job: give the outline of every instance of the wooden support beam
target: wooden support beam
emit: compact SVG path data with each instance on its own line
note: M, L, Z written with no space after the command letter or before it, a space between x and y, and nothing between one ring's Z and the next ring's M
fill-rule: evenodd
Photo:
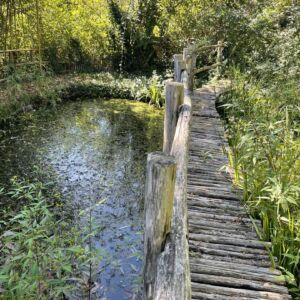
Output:
M147 169L145 195L145 222L144 245L145 264L144 269L144 300L154 300L155 284L157 285L158 257L165 248L167 238L171 230L173 207L174 191L176 172L176 163L174 158L161 152L156 152L148 154L147 165Z
M2 54L13 52L24 52L37 51L37 49L12 49L8 50L0 50L0 54L4 53Z
M226 45L226 43L220 42L216 45L210 45L198 47L194 50L198 52L207 50L217 48L221 46L221 47L225 47Z
M221 66L221 63L216 63L214 64L209 66L205 66L197 69L194 69L193 74L194 75L195 75L201 72L213 69L219 67L217 66Z
M163 150L166 154L170 154L171 149L175 133L177 123L178 119L178 113L179 107L183 104L184 98L184 88L183 84L176 82L166 82L166 100L165 107L164 130L164 137Z

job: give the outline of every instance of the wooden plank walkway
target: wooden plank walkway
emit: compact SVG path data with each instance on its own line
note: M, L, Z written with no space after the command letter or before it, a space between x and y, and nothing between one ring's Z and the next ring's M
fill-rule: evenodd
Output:
M190 262L192 285L192 299L222 299L226 300L261 299L291 299L284 284L275 278L282 274L277 270L272 270L268 254L264 246L259 240L253 228L252 223L239 199L239 193L232 188L228 174L220 170L228 161L223 149L226 144L223 125L215 108L216 95L223 87L215 89L212 85L195 90L192 98L193 112L191 123L188 174L188 193L187 198L188 209L189 231Z

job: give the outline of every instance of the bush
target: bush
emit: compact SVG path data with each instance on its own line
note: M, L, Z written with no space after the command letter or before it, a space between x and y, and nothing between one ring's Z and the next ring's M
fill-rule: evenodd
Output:
M130 75L126 76L116 75L109 73L102 73L91 75L84 75L73 80L69 86L63 91L63 99L92 98L100 97L105 98L113 98L128 99L146 102L161 107L164 103L164 97L163 93L164 89L164 85L163 76L160 76L154 71L151 77Z
M24 111L33 109L41 106L43 107L49 105L54 106L62 100L75 100L80 98L91 99L100 97L105 98L111 98L128 99L146 102L153 104L160 107L164 104L164 100L163 89L164 91L163 76L157 75L155 71L151 77L127 75L127 77L106 72L94 74L71 75L58 77L53 75L49 72L40 72L40 70L35 70L33 75L25 70L19 70L11 75L6 80L0 93L0 123L6 122L20 113Z

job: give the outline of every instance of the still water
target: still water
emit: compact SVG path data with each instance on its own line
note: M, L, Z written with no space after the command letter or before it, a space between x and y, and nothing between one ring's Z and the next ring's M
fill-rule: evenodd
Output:
M85 222L80 220L79 211L93 206L94 224L100 228L94 240L95 245L99 250L103 258L98 268L96 278L99 287L97 291L97 299L119 300L132 299L140 299L141 279L141 273L143 261L143 199L145 175L146 153L160 150L162 142L163 116L162 111L143 103L121 100L98 100L65 103L52 110L27 113L20 124L14 126L7 132L3 132L0 141L0 182L5 183L11 177L16 175L23 178L31 178L34 170L41 170L51 175L65 202L72 205L74 209L70 222Z

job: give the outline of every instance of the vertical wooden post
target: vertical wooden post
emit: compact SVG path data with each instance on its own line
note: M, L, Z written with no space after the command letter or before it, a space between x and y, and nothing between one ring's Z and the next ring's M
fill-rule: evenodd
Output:
M216 79L219 79L221 76L221 72L223 56L223 45L222 41L218 41L217 56L217 62L218 66L217 64L216 75Z
M183 54L183 60L185 61L186 65L186 75L185 81L186 79L186 84L185 88L190 94L193 90L193 84L194 70L196 67L196 63L195 46L193 45L189 45L188 47L184 49Z
M165 107L164 130L164 134L163 153L169 154L171 150L172 145L176 129L176 126L178 118L178 113L179 107L183 104L184 100L184 86L182 83L174 82L166 82L166 100Z
M184 62L183 59L183 55L181 54L175 54L174 57L174 81L179 82L181 82L181 74L183 69L185 69L185 66L183 66Z
M164 249L167 237L170 232L172 218L174 193L176 173L176 165L175 158L160 152L155 152L148 155L145 194L145 222L144 245L145 264L144 267L144 300L153 300L154 294L154 290L157 274L158 256Z
M40 21L41 23L40 16L40 5L39 0L35 0L36 12L36 29L38 44L38 51L39 67L41 72L42 70L42 57L41 40L41 26Z

